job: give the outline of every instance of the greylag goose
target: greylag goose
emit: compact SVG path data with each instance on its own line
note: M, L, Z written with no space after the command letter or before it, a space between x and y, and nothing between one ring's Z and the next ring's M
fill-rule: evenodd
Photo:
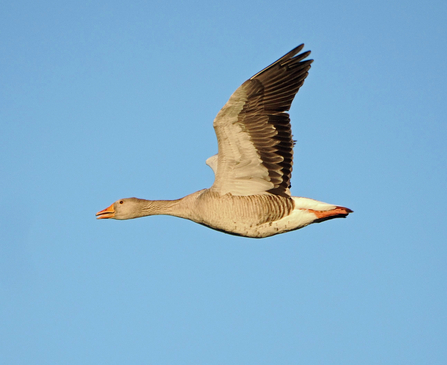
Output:
M213 123L218 143L218 154L209 158L206 162L214 171L215 181L209 189L203 189L177 200L146 200L135 198L121 199L96 214L98 219L112 218L122 220L161 214L185 218L219 231L244 237L262 238L298 229L311 224L335 218L343 218L353 211L347 208L322 202L307 198L291 196L290 189L294 145L288 111L295 96L307 76L313 60L304 60L309 56L310 51L297 54L304 48L303 43L244 82L233 94L217 115Z

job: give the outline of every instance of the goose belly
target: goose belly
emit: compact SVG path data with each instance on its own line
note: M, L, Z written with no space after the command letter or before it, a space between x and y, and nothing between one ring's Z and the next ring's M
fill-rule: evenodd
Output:
M287 198L271 194L256 195L250 196L235 196L228 194L221 196L208 190L204 190L197 198L195 203L194 216L189 218L196 222L217 230L225 232L230 234L256 238L262 238L278 234L303 227L316 218L313 214L300 210L298 211L294 210L294 202L292 198Z

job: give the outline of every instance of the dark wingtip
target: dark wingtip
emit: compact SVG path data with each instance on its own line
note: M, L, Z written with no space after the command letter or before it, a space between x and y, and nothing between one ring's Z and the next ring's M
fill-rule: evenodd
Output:
M258 76L262 74L266 71L278 64L283 65L293 63L295 66L299 64L303 65L304 64L309 66L314 60L310 60L302 61L302 60L310 55L311 51L306 51L301 54L297 54L304 48L304 43L302 43L271 64L260 71L251 77L250 80L254 79Z

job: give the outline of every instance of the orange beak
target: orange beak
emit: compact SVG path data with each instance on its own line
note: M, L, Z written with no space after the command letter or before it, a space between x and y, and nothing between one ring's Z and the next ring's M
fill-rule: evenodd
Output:
M100 211L97 214L96 212L97 219L103 219L114 218L115 215L114 204L111 205L105 209Z

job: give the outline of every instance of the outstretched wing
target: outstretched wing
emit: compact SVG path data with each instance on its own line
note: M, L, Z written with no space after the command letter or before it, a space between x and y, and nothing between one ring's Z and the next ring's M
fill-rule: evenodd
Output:
M226 104L218 113L214 121L214 127L218 141L218 147L217 170L215 170L215 180L211 189L222 194L230 193L234 195L253 195L267 192L284 196L290 196L290 182L293 159L293 144L290 121L288 111L295 96L307 76L313 60L303 60L309 56L310 51L298 54L304 47L303 43L243 83L232 95Z

